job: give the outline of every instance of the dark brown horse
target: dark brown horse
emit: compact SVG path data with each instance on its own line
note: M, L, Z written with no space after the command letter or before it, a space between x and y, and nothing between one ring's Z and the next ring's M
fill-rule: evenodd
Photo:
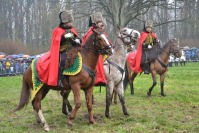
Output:
M67 97L71 90L73 91L74 97L75 105L74 109L70 108L72 111L69 117L68 124L68 125L72 126L73 125L75 116L78 110L81 106L80 88L81 89L85 92L86 101L89 115L89 121L90 123L94 123L92 108L92 98L94 81L96 65L98 61L99 55L100 54L112 54L112 49L107 39L103 33L98 29L94 30L93 31L93 32L87 40L82 48L81 53L83 63L83 67L80 72L76 75L68 77L67 81L66 78L63 80L64 88L60 88L53 86L49 86L46 84L43 85L41 89L37 92L34 98L31 102L36 115L37 122L42 123L45 131L49 131L50 129L43 115L41 108L41 103L42 99L46 96L50 89L57 90L65 90L65 94ZM32 70L30 66L26 71L23 76L23 82L20 100L19 103L18 107L13 111L16 111L22 109L23 107L29 103L30 94L31 90L33 87L32 74Z
M157 54L156 58L150 63L151 77L152 75L153 83L151 87L150 87L148 92L147 93L148 96L151 96L151 93L155 85L157 84L156 79L156 75L159 74L160 76L161 96L165 96L164 89L164 81L166 74L168 70L168 67L167 67L170 54L172 54L176 57L180 57L181 55L181 50L178 43L175 39L172 39L168 41L162 48L158 47L156 48ZM126 61L125 78L123 82L124 84L124 86L125 90L129 82L130 86L132 96L134 93L134 83L133 85L134 80L136 77L138 73L132 71L130 67L130 65L128 61Z

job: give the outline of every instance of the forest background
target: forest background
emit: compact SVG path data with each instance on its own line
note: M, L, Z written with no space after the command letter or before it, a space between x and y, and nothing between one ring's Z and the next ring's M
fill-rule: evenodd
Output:
M0 35L0 52L3 52L7 54L17 54L22 53L31 55L40 54L49 50L52 30L59 25L59 20L58 16L61 10L72 10L75 18L74 24L80 35L82 37L88 29L88 18L93 12L100 11L106 19L107 23L107 27L106 30L109 35L110 40L114 42L116 35L116 26L132 28L141 32L142 31L146 20L153 20L154 24L154 31L160 40L164 43L171 38L177 38L181 46L197 47L199 32L199 0L0 0L0 28L1 26Z

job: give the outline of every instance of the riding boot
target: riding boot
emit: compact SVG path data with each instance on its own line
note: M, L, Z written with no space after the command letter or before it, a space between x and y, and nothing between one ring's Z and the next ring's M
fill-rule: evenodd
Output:
M143 64L144 74L150 74L150 63L149 62L146 62Z
M64 68L59 68L58 77L58 86L59 88L63 88L64 87L63 83L63 79L64 79L62 72L63 73Z
M64 87L63 83L63 79L64 79L63 73L65 66L66 55L66 51L65 50L61 52L60 53L60 65L58 73L58 86L59 88L63 88Z

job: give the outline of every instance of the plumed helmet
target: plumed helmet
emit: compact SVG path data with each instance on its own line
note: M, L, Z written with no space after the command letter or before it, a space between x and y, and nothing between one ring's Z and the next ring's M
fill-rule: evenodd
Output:
M149 20L150 21L146 21L145 26L146 29L148 27L153 28L153 21Z
M89 24L90 22L89 26L92 22L92 24L97 24L97 22L101 22L100 21L104 23L106 26L106 20L105 20L100 12L97 12L93 13L90 17Z
M69 22L70 22L74 21L73 14L72 15L72 10L68 10L60 12L59 16L60 22L64 23Z

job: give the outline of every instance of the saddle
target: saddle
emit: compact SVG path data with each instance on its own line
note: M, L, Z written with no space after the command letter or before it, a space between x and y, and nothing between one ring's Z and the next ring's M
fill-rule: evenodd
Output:
M158 55L158 47L155 45L154 47L153 45L151 49L146 48L142 48L142 53L141 64L144 64L145 63L154 61L155 59Z

